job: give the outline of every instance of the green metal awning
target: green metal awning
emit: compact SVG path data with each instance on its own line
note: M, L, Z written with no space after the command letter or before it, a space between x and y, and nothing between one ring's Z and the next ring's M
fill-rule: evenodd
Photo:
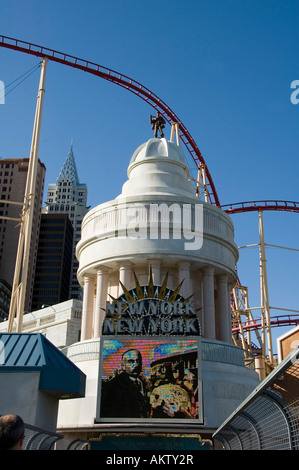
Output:
M9 372L25 372L40 371L39 389L55 394L59 399L84 397L85 393L86 375L73 363L43 335L39 333L0 333L0 373Z

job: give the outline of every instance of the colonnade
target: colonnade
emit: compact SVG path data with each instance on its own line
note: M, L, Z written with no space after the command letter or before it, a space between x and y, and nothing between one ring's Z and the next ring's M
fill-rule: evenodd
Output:
M216 274L214 267L206 267L201 270L202 277L201 290L201 328L202 334L205 338L214 339L230 343L232 342L229 279L227 274ZM105 316L106 302L108 299L108 283L110 274L109 269L103 266L99 266L95 275L87 273L84 276L81 335L81 341L100 337L103 321ZM182 261L178 263L178 279L179 283L184 280L180 293L185 298L189 297L192 293L190 263ZM128 261L120 264L119 269L119 280L125 286L130 288L133 271L133 267L132 262ZM148 260L148 270L152 272L153 281L154 285L161 285L161 260ZM122 293L120 284L119 297ZM215 290L217 291L216 297Z

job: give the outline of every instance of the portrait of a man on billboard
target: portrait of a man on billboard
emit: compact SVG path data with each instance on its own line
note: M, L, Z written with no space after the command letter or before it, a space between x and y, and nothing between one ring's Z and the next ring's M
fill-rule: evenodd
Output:
M100 374L99 413L99 420L116 421L130 419L145 419L162 421L160 419L180 420L201 420L201 392L199 376L198 347L198 340L172 340L132 339L118 339L104 339L102 348Z

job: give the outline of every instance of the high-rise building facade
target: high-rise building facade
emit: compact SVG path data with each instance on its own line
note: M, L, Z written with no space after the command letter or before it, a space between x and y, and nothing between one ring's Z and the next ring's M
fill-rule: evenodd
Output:
M67 214L42 214L41 219L37 258L33 291L32 308L34 310L40 309L45 305L52 305L63 302L69 299L69 293L70 277L72 258L73 234L73 227Z
M18 246L20 227L20 220L24 199L29 161L28 157L21 159L4 159L0 160L0 279L2 279L12 286L14 277L15 265ZM30 249L27 284L24 311L31 311L32 293L36 259L38 240L40 221L46 168L44 164L38 161L35 198L34 203L33 228Z
M11 296L11 287L8 283L3 280L0 280L0 322L4 321L4 320L8 319L9 315L9 311Z
M80 184L76 165L72 145L55 184L49 184L47 192L46 207L43 208L43 213L54 214L67 214L72 224L74 232L73 238L72 264L71 269L69 293L69 299L82 299L82 289L78 283L77 276L78 262L76 256L76 246L81 237L81 226L83 218L88 211L87 204L87 184Z

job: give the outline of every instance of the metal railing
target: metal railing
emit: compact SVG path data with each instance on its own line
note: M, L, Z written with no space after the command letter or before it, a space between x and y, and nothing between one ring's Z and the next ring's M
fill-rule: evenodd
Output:
M25 424L25 436L23 444L23 450L55 450L55 444L58 440L63 439L64 436L60 434L54 433L32 426L28 424Z
M237 409L214 433L215 447L227 450L299 450L299 348L291 352Z
M90 448L90 442L87 440L79 439L75 439L77 440L72 441L67 448L67 450L89 450Z

